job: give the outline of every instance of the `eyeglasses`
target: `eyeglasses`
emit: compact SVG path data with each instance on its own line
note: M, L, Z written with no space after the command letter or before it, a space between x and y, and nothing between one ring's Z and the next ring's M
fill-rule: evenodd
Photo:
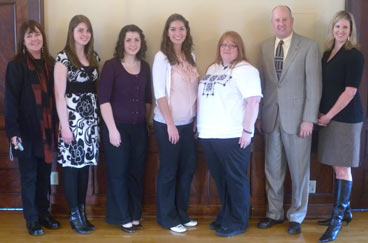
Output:
M223 48L228 48L232 50L238 47L236 46L238 45L232 44L221 44L220 47Z

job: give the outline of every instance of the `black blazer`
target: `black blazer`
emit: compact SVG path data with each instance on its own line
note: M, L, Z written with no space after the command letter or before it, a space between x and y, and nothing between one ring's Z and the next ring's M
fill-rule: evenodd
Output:
M33 155L43 157L43 145L40 121L37 115L37 107L35 98L32 87L32 83L39 83L36 71L29 70L25 59L15 60L8 63L6 72L5 87L5 126L8 138L10 139L14 136L18 136L21 137L24 151L22 152L12 150L16 156L23 155L28 157ZM53 86L53 75L51 75L49 86L51 89Z

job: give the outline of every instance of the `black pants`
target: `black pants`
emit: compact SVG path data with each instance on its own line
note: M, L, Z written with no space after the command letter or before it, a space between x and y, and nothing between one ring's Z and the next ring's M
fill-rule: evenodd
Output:
M193 123L181 126L177 126L180 138L176 145L169 142L167 130L167 125L159 122L154 122L155 131L159 147L160 166L157 181L157 220L159 224L166 228L189 222L188 210L192 180L197 166L196 157L196 146L193 131Z
M86 167L79 168L67 167L63 167L64 192L70 209L72 209L85 204L86 196L88 187L88 183L89 171L90 166L84 166Z
M248 173L248 167L250 159L250 144L245 149L241 149L239 143L238 145L239 138L232 138L230 139L201 139L210 172L215 181L218 191L221 203L223 204L221 210L216 219L217 223L221 224L221 227L237 230L240 229L242 230L248 227L250 203L250 183Z
M107 165L108 190L107 199L107 222L111 224L124 224L136 220L140 220L142 216L143 186L144 175L147 155L148 139L146 124L132 125L122 124L118 124L117 127L121 136L122 142L119 147L115 147L110 143L108 130L105 125L103 128L103 141Z
M24 217L27 222L31 222L38 221L39 217L46 216L49 212L49 207L50 203L49 199L50 189L50 181L51 165L44 162L44 159L33 156L29 157L19 156L18 158L20 175L21 177L21 191L23 207L23 211Z

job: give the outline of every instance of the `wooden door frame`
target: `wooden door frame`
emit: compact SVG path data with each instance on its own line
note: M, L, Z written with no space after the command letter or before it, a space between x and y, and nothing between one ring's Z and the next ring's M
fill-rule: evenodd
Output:
M366 29L367 28L368 18L367 14L368 10L368 1L364 0L345 0L345 9L353 14L355 18L358 36L358 41L360 45L360 49L364 56L365 60L365 66L362 80L360 88L360 92L364 114L364 122L361 137L361 154L360 158L361 162L359 168L352 168L353 178L352 207L357 211L368 211L368 111L368 65L368 33Z

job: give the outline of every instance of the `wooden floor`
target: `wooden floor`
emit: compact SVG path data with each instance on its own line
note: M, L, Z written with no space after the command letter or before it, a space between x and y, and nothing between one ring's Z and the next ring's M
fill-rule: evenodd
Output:
M103 218L96 218L91 220L96 226L97 230L93 233L89 235L79 235L73 232L69 226L67 217L59 218L62 224L62 228L58 230L46 230L46 235L39 237L33 237L29 235L26 230L24 221L21 213L17 212L0 212L0 242L3 243L52 243L62 243L64 242L73 243L160 243L193 242L210 243L236 242L259 243L264 242L271 243L285 243L292 242L296 243L313 242L318 242L318 239L325 229L325 227L317 225L315 220L307 220L303 225L302 234L297 236L290 236L287 232L287 223L273 227L272 229L264 230L256 228L257 219L251 220L251 225L245 234L230 238L222 238L215 236L214 232L208 229L208 225L211 220L210 218L203 218L199 219L199 226L195 229L189 231L183 235L174 235L168 230L163 229L157 225L154 218L148 218L143 221L144 229L132 234L128 234L123 232L117 227L112 226L105 223ZM356 243L360 242L364 243L368 242L368 232L367 228L368 217L368 213L354 213L354 219L350 225L344 227L337 242L352 242Z

